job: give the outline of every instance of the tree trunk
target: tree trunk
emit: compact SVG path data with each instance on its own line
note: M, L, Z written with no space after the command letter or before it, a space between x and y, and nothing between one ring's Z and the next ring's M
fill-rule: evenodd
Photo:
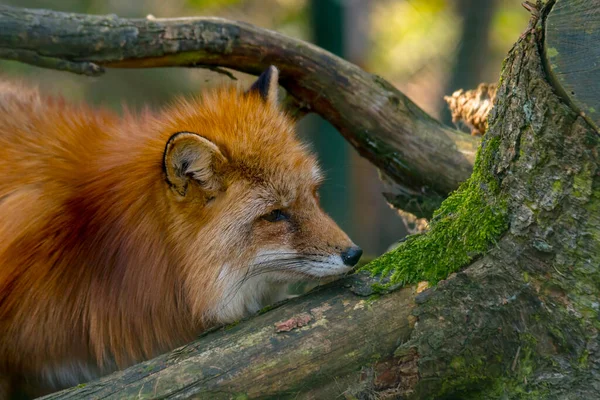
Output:
M516 43L505 61L493 111L471 178L443 203L426 234L414 236L366 268L382 274L378 285L364 273L333 284L242 323L207 333L195 343L95 382L54 394L47 398L260 398L415 398L542 398L585 399L600 398L600 304L600 173L598 132L556 94L562 92L549 84L544 67L544 31L560 13L550 14L551 2L532 19L531 29ZM571 30L590 29L576 22L587 2L573 2ZM409 287L394 291L402 282L440 281L430 289ZM567 4L567 0L557 0L556 11ZM600 0L592 0L593 7L600 8Z

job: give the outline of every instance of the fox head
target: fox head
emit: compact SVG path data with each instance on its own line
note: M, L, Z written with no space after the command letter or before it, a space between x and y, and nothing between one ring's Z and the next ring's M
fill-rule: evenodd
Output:
M164 188L171 223L169 235L178 248L184 267L184 284L192 303L192 309L202 313L201 317L225 322L236 319L265 305L274 285L304 279L316 279L348 273L357 262L363 253L319 206L318 188L323 179L316 159L294 135L293 121L280 110L277 102L278 70L270 66L246 92L233 88L226 88L207 94L193 102L181 102L170 111L164 134L168 139L164 150L163 165L166 183Z

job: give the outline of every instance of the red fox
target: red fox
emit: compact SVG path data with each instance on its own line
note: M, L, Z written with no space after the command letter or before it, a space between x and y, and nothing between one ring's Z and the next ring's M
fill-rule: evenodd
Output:
M323 179L315 158L294 135L293 122L277 105L278 69L270 66L246 92L236 87L223 87L190 100L181 100L159 113L146 112L122 117L44 96L24 86L0 83L0 397L36 396L81 383L158 355L190 341L208 327L231 322L260 309L276 294L283 283L346 274L358 261L363 251L320 209L317 190Z

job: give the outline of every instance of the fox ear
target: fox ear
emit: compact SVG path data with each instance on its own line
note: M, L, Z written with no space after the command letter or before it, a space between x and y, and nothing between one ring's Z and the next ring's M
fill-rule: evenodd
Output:
M221 187L221 180L217 173L218 168L227 161L217 146L209 140L197 134L188 132L180 132L171 136L166 145L163 160L163 165L169 185L181 196L185 196L187 192L190 181L193 180L199 183L204 190L211 192L218 191Z
M278 69L274 66L270 66L265 70L253 84L248 91L248 93L254 92L259 94L265 102L274 105L278 104L277 103L278 85L279 73Z

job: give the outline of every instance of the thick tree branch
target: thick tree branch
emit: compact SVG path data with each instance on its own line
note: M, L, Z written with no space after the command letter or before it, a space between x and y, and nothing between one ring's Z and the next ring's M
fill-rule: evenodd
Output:
M145 19L122 19L115 16L93 16L0 6L0 56L40 66L93 75L101 73L103 68L135 68L196 65L225 67L244 72L256 74L272 63L281 70L281 83L298 101L331 122L351 144L394 182L394 194L387 196L398 206L421 216L429 216L447 194L469 177L479 140L444 126L429 116L389 83L313 45L244 23L215 18Z
M360 297L344 286L352 286L357 293L368 294L371 281L363 275L332 284L306 297L289 302L276 309L235 326L209 333L196 342L154 359L97 381L50 395L48 399L99 398L181 398L212 399L251 398L259 397L292 398L302 393L303 398L335 399L343 392L350 393L349 387L361 380L361 365L371 364L376 368L387 369L390 358L399 343L409 337L415 320L409 315L414 306L414 288L407 288L382 297ZM417 380L415 357L406 357L398 372L404 379L404 384L396 389L408 393ZM377 382L385 388L388 383L383 376ZM360 391L360 384L354 390Z

